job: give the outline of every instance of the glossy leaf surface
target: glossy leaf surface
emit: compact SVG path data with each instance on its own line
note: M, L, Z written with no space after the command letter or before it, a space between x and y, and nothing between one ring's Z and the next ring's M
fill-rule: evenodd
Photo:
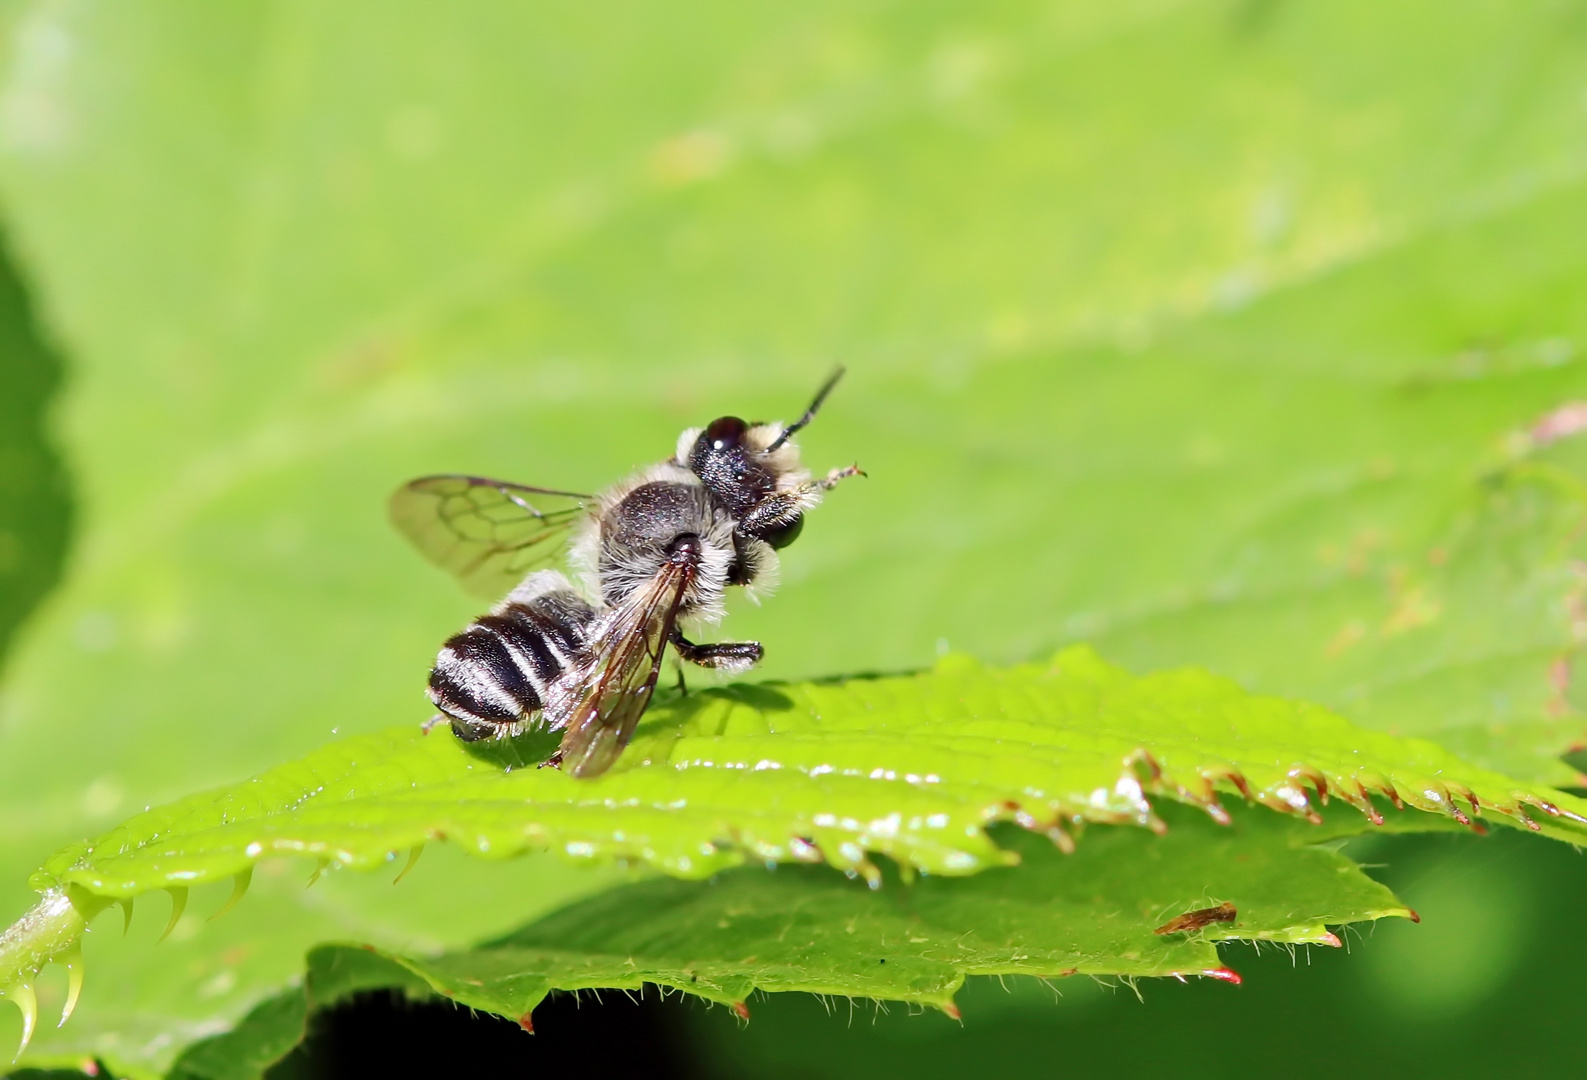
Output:
M1472 823L1499 822L1587 842L1587 800L1470 766L1430 743L1367 732L1320 708L1246 694L1232 683L1192 670L1135 677L1077 646L1044 663L998 671L961 657L946 657L931 673L813 683L747 685L680 698L654 710L617 768L590 781L537 765L555 743L556 733L533 734L515 743L463 743L444 729L403 728L341 741L234 786L201 793L135 816L118 829L54 855L32 881L37 889L77 886L108 898L224 880L271 856L304 855L367 870L436 838L495 859L548 848L576 860L646 864L678 877L702 877L747 862L821 862L877 881L873 852L935 875L964 875L1015 861L986 836L987 825L1009 819L1071 847L1075 829L1089 822L1161 827L1150 802L1157 794L1202 806L1214 820L1227 820L1218 791L1311 819L1330 793L1379 823L1390 802Z

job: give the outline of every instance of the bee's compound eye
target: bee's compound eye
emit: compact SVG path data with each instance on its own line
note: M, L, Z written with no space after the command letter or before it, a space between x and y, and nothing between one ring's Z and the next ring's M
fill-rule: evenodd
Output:
M713 450L720 451L737 447L748 429L748 424L742 419L732 416L725 416L715 420L706 428L701 437L701 443Z
M794 517L791 521L762 533L760 538L774 549L782 549L789 545L800 535L803 525L803 519L802 514Z

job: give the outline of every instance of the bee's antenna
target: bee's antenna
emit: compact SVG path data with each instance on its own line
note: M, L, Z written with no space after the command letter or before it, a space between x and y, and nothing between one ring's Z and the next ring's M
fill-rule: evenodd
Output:
M800 419L784 428L782 432L766 449L766 454L775 451L792 436L811 422L824 401L845 373L845 368L840 365L832 373L818 391L810 405Z

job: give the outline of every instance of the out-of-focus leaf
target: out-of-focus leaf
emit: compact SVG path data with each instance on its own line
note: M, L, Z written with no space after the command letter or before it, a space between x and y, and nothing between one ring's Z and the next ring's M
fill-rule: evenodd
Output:
M303 1038L308 1014L303 992L290 991L259 1002L231 1031L201 1041L185 1049L167 1074L169 1080L252 1080L263 1075L264 1070L288 1054Z
M0 666L4 663L13 632L56 581L64 553L69 512L64 470L44 431L45 405L55 390L60 374L60 359L44 340L28 298L10 257L8 239L0 233Z

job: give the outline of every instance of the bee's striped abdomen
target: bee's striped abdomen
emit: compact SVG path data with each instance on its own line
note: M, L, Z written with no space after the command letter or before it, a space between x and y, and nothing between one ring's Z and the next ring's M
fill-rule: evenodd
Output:
M559 574L534 574L501 604L445 643L429 678L429 699L450 719L457 736L468 741L518 734L543 707L551 684L567 670L584 661L589 625L596 613Z

